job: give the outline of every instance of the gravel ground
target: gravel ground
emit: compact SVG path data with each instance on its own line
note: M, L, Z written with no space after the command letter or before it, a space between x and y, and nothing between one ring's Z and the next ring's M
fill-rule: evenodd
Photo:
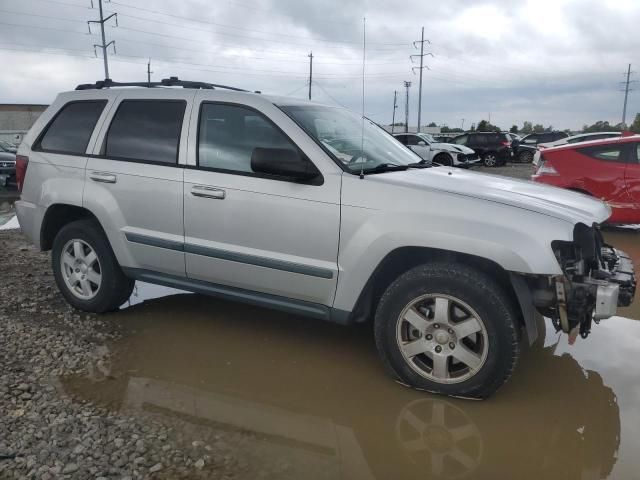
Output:
M72 398L64 388L71 378L103 379L109 375L110 355L108 345L120 337L118 324L72 310L59 295L52 276L48 254L35 251L18 230L0 231L0 436L0 479L49 479L218 478L297 477L286 474L287 466L272 458L256 458L250 433L221 431L149 412L120 412L86 400ZM478 167L476 171L529 179L532 166L515 164L496 168ZM0 199L3 213L9 205Z
M0 261L2 276L0 290L0 478L68 479L109 478L125 479L140 478L236 478L244 466L235 457L227 437L240 434L223 434L207 431L210 438L195 439L198 432L161 417L137 411L133 417L81 400L74 400L64 393L61 379L77 376L99 377L108 374L109 356L108 343L119 336L116 326L94 315L80 314L69 307L58 293L54 283L47 254L36 252L19 231L0 231Z

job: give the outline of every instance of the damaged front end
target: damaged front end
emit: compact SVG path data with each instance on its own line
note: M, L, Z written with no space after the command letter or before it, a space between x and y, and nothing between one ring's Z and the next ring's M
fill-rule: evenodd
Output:
M616 314L618 307L625 307L631 304L635 295L636 283L633 265L630 259L625 253L606 244L597 225L589 226L579 223L574 228L573 241L552 241L552 248L564 274L547 278L548 288L536 289L534 296L534 304L542 314L551 318L556 330L574 334L578 332L584 338L588 337L593 322L597 323Z

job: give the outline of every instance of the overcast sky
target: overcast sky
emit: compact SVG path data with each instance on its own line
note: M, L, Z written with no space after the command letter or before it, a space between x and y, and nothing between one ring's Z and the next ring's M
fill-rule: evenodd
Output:
M394 89L398 91L397 119L403 121L405 105L403 81L410 80L410 125L417 120L418 75L412 73L410 55L418 53L411 42L419 39L422 25L431 44L425 48L435 56L424 57L430 70L424 69L422 123L446 124L451 127L468 126L484 118L506 129L525 120L561 128L575 128L600 120L620 123L624 95L620 90L628 62L640 66L640 0L475 0L415 1L199 0L105 0L105 14L118 12L118 28L112 19L106 29L107 41L115 40L117 53L109 52L110 77L116 80L146 80L146 60L150 56L153 80L173 75L284 95L306 97L310 50L314 56L312 99L361 111L363 17L366 17L366 115L383 124L391 121ZM95 58L93 44L100 42L99 29L93 25L89 36L86 21L98 18L98 8L91 9L91 0L0 0L0 103L50 103L57 93L104 77L102 58ZM640 92L630 93L628 122L640 111Z

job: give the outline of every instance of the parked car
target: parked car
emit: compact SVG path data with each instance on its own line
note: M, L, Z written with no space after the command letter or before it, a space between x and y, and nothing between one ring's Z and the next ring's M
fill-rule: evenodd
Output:
M606 201L612 209L612 214L607 221L614 224L627 223L640 223L640 135L566 145L542 150L532 180L538 182L576 191Z
M528 134L519 141L513 143L513 155L516 160L521 163L532 163L538 144L552 142L565 138L569 136L566 132L556 131L551 132L544 132Z
M450 143L466 146L474 150L480 157L485 166L492 167L503 165L509 160L512 154L511 145L511 138L504 133L498 132L468 132L452 139Z
M16 174L16 155L12 153L1 150L0 146L0 187L6 187L12 184L15 184Z
M109 80L78 86L76 91L61 93L25 136L17 158L18 183L22 196L15 206L22 231L40 250L52 250L52 271L61 294L76 309L98 313L116 310L131 294L136 279L344 324L372 321L376 345L383 364L397 381L422 390L468 397L488 397L510 377L519 355L521 334L533 342L537 337L536 310L551 318L559 330L589 335L592 321L616 315L617 307L629 305L635 292L633 268L627 255L604 245L597 226L609 217L611 210L599 200L559 189L447 167L431 168L375 124L343 109L289 98L274 97L198 82L183 82L174 77L160 82L118 83Z
M565 137L555 141L544 143L539 143L537 148L548 148L562 145L578 143L589 141L620 137L623 135L622 132L598 132L596 133L585 133L567 137Z
M400 133L394 135L401 143L409 148L417 154L424 160L429 163L434 162L445 166L468 167L480 162L480 157L471 149L462 145L458 145L436 142L431 135L422 133Z
M15 154L17 151L17 146L8 142L0 140L0 152L6 152Z

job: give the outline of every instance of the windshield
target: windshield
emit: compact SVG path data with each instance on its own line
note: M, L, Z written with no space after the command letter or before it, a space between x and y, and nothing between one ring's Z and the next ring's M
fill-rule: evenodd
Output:
M432 135L431 134L419 133L417 135L428 143L436 143L436 141Z
M279 106L282 110L295 120L306 132L318 142L337 160L341 162L348 171L355 174L362 172L379 171L384 167L405 167L420 162L421 158L404 146L392 136L374 123L367 119L364 120L364 130L362 118L342 108L311 105Z

